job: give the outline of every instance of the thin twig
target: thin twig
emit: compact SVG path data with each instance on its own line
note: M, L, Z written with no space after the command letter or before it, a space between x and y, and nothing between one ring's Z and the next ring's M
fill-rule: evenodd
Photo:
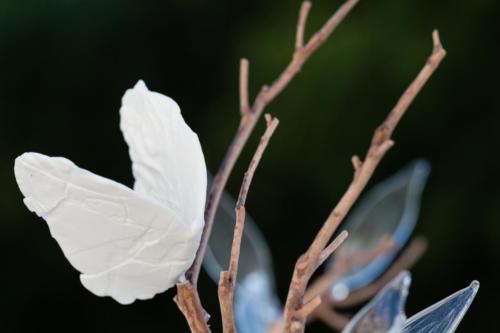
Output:
M295 50L299 50L303 48L304 44L305 26L306 28L307 19L311 6L311 2L309 1L304 1L302 4L300 9L298 22L296 32L296 37Z
M321 252L318 262L318 266L321 266L333 253L341 244L345 241L349 234L348 232L344 230Z
M249 188L255 172L270 139L279 123L278 118L272 118L266 114L266 131L262 137L246 173L245 173L236 205L236 219L228 271L221 272L220 276L218 293L219 297L224 333L235 333L236 329L234 321L233 306L234 291L237 275L241 244L243 234L245 217L245 204Z
M391 138L392 133L411 103L443 59L446 53L441 44L438 33L433 31L433 50L426 63L417 76L400 98L383 123L375 130L370 147L363 162L359 165L359 169L355 170L353 179L347 190L322 227L306 252L297 261L292 278L284 311L284 333L303 332L305 324L304 320L296 315L297 311L303 306L303 296L308 283L318 264L320 256L337 228L365 187L379 163L386 153L393 145Z

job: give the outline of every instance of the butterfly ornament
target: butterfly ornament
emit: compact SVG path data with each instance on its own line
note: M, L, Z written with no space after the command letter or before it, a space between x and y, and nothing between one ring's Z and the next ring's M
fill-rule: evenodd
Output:
M148 90L144 82L139 81L133 89L129 89L123 97L120 112L120 126L129 150L135 182L133 189L80 168L66 158L48 156L36 153L25 153L15 160L15 176L27 207L47 222L50 232L73 267L81 273L80 280L84 287L98 296L109 296L122 304L129 304L138 299L148 299L168 289L184 278L184 274L194 260L199 244L204 223L203 216L206 196L207 174L203 153L197 136L184 121L178 105L169 97Z

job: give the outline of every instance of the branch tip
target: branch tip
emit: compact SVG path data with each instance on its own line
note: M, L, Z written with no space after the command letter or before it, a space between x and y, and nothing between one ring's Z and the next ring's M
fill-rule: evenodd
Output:
M299 13L298 23L297 24L296 37L295 50L296 52L302 49L304 45L304 39L305 29L307 21L308 16L312 5L310 1L304 1L301 6Z
M328 245L328 246L324 248L319 257L318 263L318 267L324 263L333 253L334 251L338 249L338 248L347 238L349 234L348 231L344 230Z
M356 172L362 167L363 162L361 160L358 155L353 155L351 159L352 164Z

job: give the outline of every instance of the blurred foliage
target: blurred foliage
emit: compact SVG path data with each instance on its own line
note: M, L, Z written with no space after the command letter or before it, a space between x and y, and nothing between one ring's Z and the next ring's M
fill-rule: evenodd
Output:
M12 172L14 157L26 151L65 156L86 169L129 185L133 183L127 149L117 125L121 94L141 77L151 89L170 95L181 105L185 119L200 136L209 169L215 171L238 124L237 75L239 57L249 57L252 94L275 77L288 62L293 47L295 22L300 1L212 1L190 0L161 1L75 0L4 0L0 2L0 176L2 186L0 235L3 257L0 331L5 332L28 332L51 331L82 332L187 331L184 321L171 300L173 289L148 301L122 307L110 299L95 298L80 285L77 272L67 263L56 243L50 237L45 223L25 208ZM500 159L496 153L500 142L500 120L498 90L499 65L498 18L500 5L492 0L363 1L310 61L283 94L266 110L282 120L258 171L248 199L248 208L269 241L274 257L280 296L285 296L294 262L307 245L351 179L350 155L365 152L372 133L423 64L431 49L431 29L439 28L449 57L421 93L395 133L396 145L381 165L372 183L392 173L416 157L428 158L434 167L424 197L418 232L429 237L431 248L422 262L415 267L408 309L409 315L477 279L483 287L458 332L492 331L489 323L495 318L498 298L500 218ZM327 19L342 1L316 0L313 7L307 31L311 33ZM261 122L233 174L227 190L237 194L242 175L264 126ZM220 327L215 286L204 275L200 287L204 304L213 316L214 332ZM328 332L325 326L314 324L315 332Z

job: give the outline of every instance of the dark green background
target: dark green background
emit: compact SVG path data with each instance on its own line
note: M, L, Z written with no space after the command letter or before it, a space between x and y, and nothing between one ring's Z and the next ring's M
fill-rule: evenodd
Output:
M92 295L80 285L77 272L68 264L55 242L50 238L46 224L25 208L13 176L13 158L26 151L65 156L86 169L129 185L133 183L127 149L118 127L118 110L123 92L141 78L154 90L170 95L181 105L186 122L199 134L209 169L215 171L238 124L237 71L240 56L250 58L251 93L255 94L262 84L270 82L288 62L292 51L296 16L301 1L222 1L6 0L0 1L0 233L1 267L0 328L1 332L187 332L184 320L171 301L174 290L127 307ZM413 269L414 280L407 308L410 315L478 278L482 289L458 332L493 332L498 309L500 210L499 148L500 128L498 81L499 74L498 1L462 0L365 0L359 6L309 62L289 88L266 109L282 121L258 171L248 199L248 209L265 234L273 252L280 296L284 298L294 262L307 245L350 181L352 170L349 160L352 153L364 153L372 133L423 64L431 49L431 29L439 28L449 56L415 102L395 133L396 145L377 170L373 184L417 157L428 158L434 167L424 197L418 232L429 237L430 249L424 260ZM231 178L227 190L236 194L244 171L264 125L262 120ZM214 331L220 331L215 287L204 274L200 284L202 299L213 318ZM318 0L314 1L307 32L317 29L341 2ZM319 324L310 331L329 331Z

